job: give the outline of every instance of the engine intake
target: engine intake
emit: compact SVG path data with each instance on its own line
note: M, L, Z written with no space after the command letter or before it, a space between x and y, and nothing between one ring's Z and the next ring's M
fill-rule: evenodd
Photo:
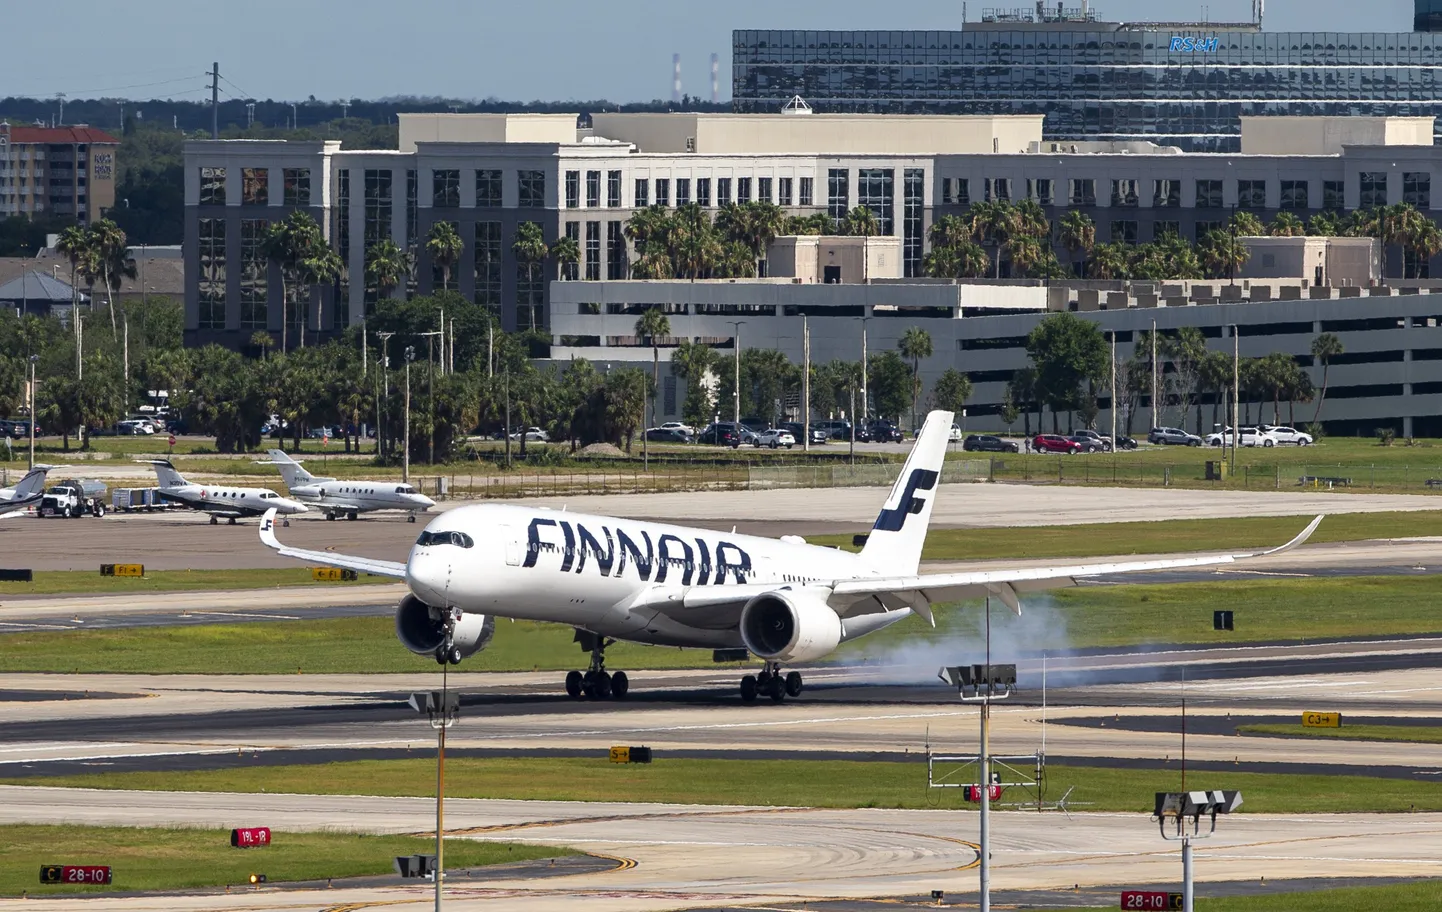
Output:
M744 644L754 654L765 659L783 662L810 661L824 657L836 649L842 638L842 621L825 600L803 591L778 590L753 597L743 608L740 621L740 630Z
M447 641L448 623L452 647L458 650L464 659L484 649L494 635L495 623L494 616L463 612L458 609L448 610L429 605L413 595L408 595L397 608L395 619L397 637L408 650L418 655L432 656Z

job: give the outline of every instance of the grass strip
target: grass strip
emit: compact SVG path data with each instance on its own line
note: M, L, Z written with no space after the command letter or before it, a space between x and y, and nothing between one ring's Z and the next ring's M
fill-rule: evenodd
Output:
M959 789L928 789L924 762L900 762L674 759L661 756L650 765L613 765L602 748L594 758L447 758L447 792L451 797L605 802L637 800L704 805L796 806L835 808L897 808L964 807ZM271 793L424 797L433 794L434 760L419 740L415 759L350 761L319 765L269 766L225 770L100 773L3 781L17 785L206 792ZM1376 813L1442 810L1442 784L1359 776L1293 775L1192 771L1188 788L1242 789L1244 813ZM1047 769L1046 796L1052 802L1071 788L1075 810L1150 813L1155 792L1180 789L1180 771L1051 766ZM1004 801L1023 803L1029 800L1020 790L1009 790Z
M229 830L68 826L0 825L0 896L38 895L203 888L247 884L250 873L264 873L271 884L391 873L395 855L434 854L434 839L322 832L276 832L269 848L238 850L229 846ZM569 849L513 844L447 840L446 853L447 868L472 867L576 854ZM39 868L46 864L99 864L112 866L113 883L107 886L39 885Z
M1312 728L1299 725L1269 723L1240 725L1237 731L1247 734L1274 735L1340 740L1428 743L1442 743L1442 728L1418 726L1395 726L1375 724L1361 725L1347 725L1337 728Z
M37 571L31 583L0 581L0 598L16 595L124 595L137 592L212 591L307 587L321 588L395 583L393 579L362 574L352 582L315 582L309 568L211 570L150 570L141 578L102 576L96 571Z

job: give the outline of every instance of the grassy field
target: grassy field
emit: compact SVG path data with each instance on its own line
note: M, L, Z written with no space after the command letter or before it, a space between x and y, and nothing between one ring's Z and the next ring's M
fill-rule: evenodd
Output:
M1339 728L1307 728L1300 725L1282 724L1251 724L1238 726L1238 731L1249 734L1276 735L1325 739L1430 743L1442 743L1442 728L1437 727L1371 724L1367 725L1345 725Z
M264 873L270 883L313 880L392 873L395 855L434 854L434 839L333 833L275 833L270 847L240 851L229 846L229 830L60 826L3 825L0 832L0 896L18 896L24 891L33 896L102 892L179 889L247 884L250 873ZM568 849L452 840L445 847L447 869L471 867L575 854ZM113 884L106 886L39 885L39 868L46 864L104 864L112 867Z
M1025 599L1020 618L997 605L991 616L994 648L1028 652L1141 644L1208 644L1442 632L1442 615L1433 608L1442 598L1442 577L1430 576L1252 580L1191 584L1107 586L1058 591ZM0 653L0 672L169 673L395 673L434 670L434 660L409 654L395 639L393 620L383 607L374 617L216 625L6 633ZM845 645L837 652L837 662L931 665L961 649L975 648L983 627L978 603L938 608L936 629L915 617ZM567 670L583 666L585 658L565 626L502 620L492 644L461 666L468 671ZM684 650L619 643L607 651L608 664L616 669L714 668L709 650ZM1212 611L1222 606L1235 612L1235 631L1213 631Z
M284 569L148 571L144 577L105 577L97 571L37 571L31 583L0 581L0 598L16 595L121 595L139 592L189 591L212 591L293 587L333 587L395 583L391 578L361 575L353 582L315 582L309 568L284 568Z
M593 758L447 758L447 792L451 797L584 801L635 801L638 795L659 802L772 806L914 808L964 806L958 790L928 790L924 762L893 762L667 759L663 755L650 765L613 765L600 749ZM9 784L174 791L413 796L434 795L434 759L420 756L413 759L341 762L319 766L264 766L238 770L99 773L38 779L0 780ZM1442 784L1382 778L1193 772L1187 779L1188 788L1242 789L1245 813L1362 813L1442 810ZM1156 791L1176 791L1182 786L1179 772L1052 766L1047 771L1046 796L1053 801L1070 789L1078 810L1150 813ZM1006 802L1028 802L1019 789L1010 791Z

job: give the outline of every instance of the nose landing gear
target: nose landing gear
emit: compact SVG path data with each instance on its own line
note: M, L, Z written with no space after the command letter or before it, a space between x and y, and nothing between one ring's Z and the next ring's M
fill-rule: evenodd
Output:
M803 688L803 679L799 672L793 671L783 674L779 663L768 661L762 671L756 675L745 675L740 682L740 691L743 702L750 703L755 702L758 696L766 696L776 703L783 702L786 698L799 696Z
M565 681L566 693L575 700L583 696L593 699L623 699L629 691L629 678L623 670L608 674L604 667L604 649L613 642L586 631L576 630L576 641L591 652L590 666L586 672L572 671L567 674Z

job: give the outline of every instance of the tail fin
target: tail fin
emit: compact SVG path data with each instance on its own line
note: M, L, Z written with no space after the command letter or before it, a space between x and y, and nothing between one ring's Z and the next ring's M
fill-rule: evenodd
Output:
M183 487L191 484L182 477L169 460L150 460L149 462L154 468L159 485L162 489L169 488Z
M46 480L47 474L53 467L37 465L16 484L13 496L15 500L20 500L43 492Z
M866 563L891 575L910 575L917 571L937 489L954 413L939 410L930 412L910 454L861 552L861 556Z
M277 466L288 488L292 489L296 487L321 481L334 480L317 478L304 469L301 464L279 449L271 449L266 452L270 457L270 462Z

